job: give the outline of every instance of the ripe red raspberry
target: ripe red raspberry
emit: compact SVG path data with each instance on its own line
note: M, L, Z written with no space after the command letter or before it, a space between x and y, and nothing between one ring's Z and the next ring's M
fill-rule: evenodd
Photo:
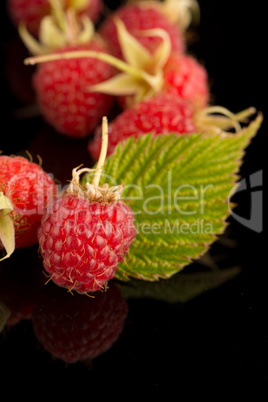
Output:
M198 109L204 108L208 105L210 92L209 94L208 76L206 68L198 62L196 58L187 54L181 55L172 53L163 69L164 82L162 91L166 91L182 98L192 101Z
M8 14L11 20L16 28L20 22L25 22L29 31L37 36L41 20L44 16L49 14L51 9L50 5L49 0L7 0L7 8Z
M160 93L169 93L174 96L182 98L192 102L196 109L202 109L208 105L210 93L209 91L208 76L206 68L201 64L198 61L195 57L185 54L179 54L172 52L169 56L162 69L162 82L155 94L145 95L143 99L147 99ZM117 101L122 111L123 110L130 107L136 102L135 95L117 95ZM146 82L141 80L136 84L146 88ZM116 96L116 85L113 92Z
M181 53L185 51L185 43L183 33L177 24L176 25L170 22L162 12L155 6L155 2L149 2L146 4L128 4L120 7L105 19L98 30L98 32L105 40L108 43L110 51L115 57L123 58L120 44L118 39L117 30L114 20L117 18L121 20L125 25L128 31L144 46L151 52L154 52L161 42L159 37L143 35L138 31L160 28L167 32L171 40L172 50Z
M196 131L196 126L194 120L194 114L195 110L193 104L186 100L168 93L162 93L150 99L139 102L135 104L118 115L109 125L109 144L107 154L111 154L118 143L133 135L136 138L143 134L150 133L159 134L172 133L176 133L180 134L194 132ZM94 158L98 157L101 146L101 134L99 126L95 132L94 139L88 143L88 150Z
M36 72L33 77L33 83L36 93L39 106L44 117L57 131L70 137L80 138L88 136L100 121L103 115L110 113L114 103L114 97L110 95L104 94L97 92L90 92L90 86L101 82L113 76L114 74L114 68L102 61L88 57L83 58L60 59L39 64ZM100 52L106 52L106 48L105 44L97 39L92 39L87 45L73 46L68 46L56 52L60 53L75 50L88 50Z
M38 233L38 238L44 267L54 282L60 286L83 293L92 292L99 290L104 287L109 280L113 278L119 264L124 258L136 234L133 212L130 207L120 200L120 194L122 190L122 185L110 188L106 185L99 187L100 174L107 152L108 136L108 128L104 129L105 123L103 123L104 136L100 156L92 184L88 183L81 187L79 178L81 173L89 170L85 168L80 170L73 169L73 178L70 185L64 194L57 197L49 204L43 216Z
M99 292L92 298L77 294L72 295L55 286L46 288L33 311L32 318L33 328L35 335L46 351L56 358L68 363L74 363L95 358L108 351L118 339L122 333L128 312L128 306L118 287L113 283L106 292Z
M220 134L224 135L231 130L239 131L241 128L239 122L242 122L255 112L255 108L248 108L236 114L221 106L210 106L203 108L197 110L193 103L178 96L174 96L172 92L163 92L154 97L136 103L131 107L118 114L109 126L109 141L107 153L109 155L113 153L115 148L119 142L123 141L132 136L136 138L144 134L152 133L154 135L176 134L181 135L188 133L204 132L207 135ZM92 157L97 159L101 148L101 128L97 127L94 133L94 137L88 143L88 150Z
M15 27L17 27L20 22L24 22L30 32L36 36L38 36L41 20L47 15L51 14L51 7L50 0L7 0L7 8L9 16ZM78 8L74 0L63 0L62 4L65 8L72 7L76 9L79 14L83 15L87 15L93 22L97 22L100 17L101 13L103 9L103 4L102 0L84 0Z
M9 214L14 226L15 232L15 248L26 247L37 243L37 229L40 224L41 219L48 201L55 196L57 189L53 179L38 165L20 156L11 157L2 155L0 158L0 193L8 200L13 209ZM4 248L0 239L0 250ZM0 216L1 218L1 209Z
M118 69L120 73L108 80L92 86L90 90L114 95L117 96L118 105L123 109L131 107L135 102L150 98L162 92L169 92L175 95L189 100L194 103L195 107L200 109L208 104L209 94L208 74L204 66L193 56L176 52L172 49L172 45L169 37L163 29L154 30L151 35L160 41L152 54L149 53L147 48L138 42L134 35L129 31L123 21L117 19L115 23L120 44L120 48L125 60L121 60L117 57L105 54L88 52L88 56L92 56L97 59L101 59Z
M130 208L121 201L108 202L91 202L87 199L76 195L67 194L62 197L58 197L50 203L44 216L38 233L40 249L43 259L44 268L50 274L52 279L57 285L81 292L97 291L102 288L109 279L113 278L119 263L123 260L136 233L133 221L133 214Z

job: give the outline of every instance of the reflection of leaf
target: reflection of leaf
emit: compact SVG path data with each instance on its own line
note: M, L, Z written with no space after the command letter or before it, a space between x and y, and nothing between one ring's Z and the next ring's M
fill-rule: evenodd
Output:
M262 120L262 116L258 116L249 126L234 134L219 135L187 134L179 136L171 134L154 136L147 134L135 139L131 137L125 142L118 145L112 155L107 158L101 183L106 182L111 185L125 184L123 198L130 204L135 216L135 223L139 233L130 247L129 253L125 261L120 264L116 273L116 278L122 280L133 278L154 281L160 278L168 278L180 271L187 265L204 254L220 233L226 229L226 220L230 213L228 199L237 181L237 176L245 150L258 130ZM176 194L180 199L175 203Z
M0 300L0 334L5 327L7 321L10 316L10 311L6 305L5 304L5 303Z
M185 272L178 273L171 278L157 282L147 282L134 279L127 283L122 283L120 287L123 295L126 299L148 298L161 301L172 304L175 303L185 303L191 300L207 291L217 288L224 283L233 278L240 273L240 267L233 267L231 268L219 269L215 271L204 271L188 273L183 273Z

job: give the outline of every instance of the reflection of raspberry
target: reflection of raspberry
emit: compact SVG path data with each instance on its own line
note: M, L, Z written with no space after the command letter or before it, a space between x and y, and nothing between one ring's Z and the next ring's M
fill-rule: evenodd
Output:
M5 323L2 322L7 328L16 324L23 320L27 320L31 319L32 312L35 305L45 284L45 279L40 268L41 263L35 247L31 248L20 250L14 255L12 259L7 259L1 262L0 277L0 305L5 306L8 310L8 317ZM0 328L1 326L1 317L0 319Z
M72 295L57 287L48 287L40 299L33 312L32 319L34 331L37 338L43 346L52 356L60 359L68 363L72 363L88 359L93 359L110 349L122 332L124 324L128 311L127 303L123 298L116 284L112 284L106 292L98 292L94 298L87 297L76 294Z
M43 217L39 233L40 250L44 260L44 267L50 274L54 282L58 285L82 292L95 291L100 289L109 279L113 278L118 265L123 259L136 233L133 221L133 212L127 205L120 201L108 203L91 202L84 198L69 194L56 198L50 205Z
M0 158L0 191L10 200L14 210L10 212L10 216L14 223L15 231L15 244L16 248L29 246L37 242L37 229L40 224L41 218L48 201L51 198L56 194L56 186L50 176L38 165L29 161L25 158L19 156L13 157L2 155ZM0 242L0 251L1 249L1 240Z

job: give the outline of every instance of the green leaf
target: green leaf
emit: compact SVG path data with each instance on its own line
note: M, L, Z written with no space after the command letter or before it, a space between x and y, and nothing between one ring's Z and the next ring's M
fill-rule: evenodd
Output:
M216 239L219 234L223 233L227 225L226 221L230 214L233 206L229 199L236 184L245 149L257 132L262 122L262 116L260 115L248 126L235 134L223 135L207 135L200 133L186 134L178 136L174 134L154 136L148 133L136 139L132 137L117 146L113 154L107 158L100 184L118 185L124 184L123 200L132 207L138 233L130 248L129 252L116 271L116 278L125 281L133 278L154 281L172 276L194 261L199 259Z

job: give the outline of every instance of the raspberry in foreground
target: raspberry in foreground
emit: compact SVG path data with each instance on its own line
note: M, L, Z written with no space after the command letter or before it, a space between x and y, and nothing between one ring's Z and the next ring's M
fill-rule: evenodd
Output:
M109 280L113 278L119 264L124 258L136 234L133 212L130 207L120 200L120 194L122 190L122 186L107 188L107 185L99 186L100 171L106 156L107 150L108 135L107 120L103 118L103 146L92 184L88 183L85 188L81 188L79 181L80 174L90 169L73 169L73 178L70 185L64 194L54 199L49 205L43 217L38 234L39 243L44 267L53 281L58 285L65 288L83 293L93 292L102 289Z

